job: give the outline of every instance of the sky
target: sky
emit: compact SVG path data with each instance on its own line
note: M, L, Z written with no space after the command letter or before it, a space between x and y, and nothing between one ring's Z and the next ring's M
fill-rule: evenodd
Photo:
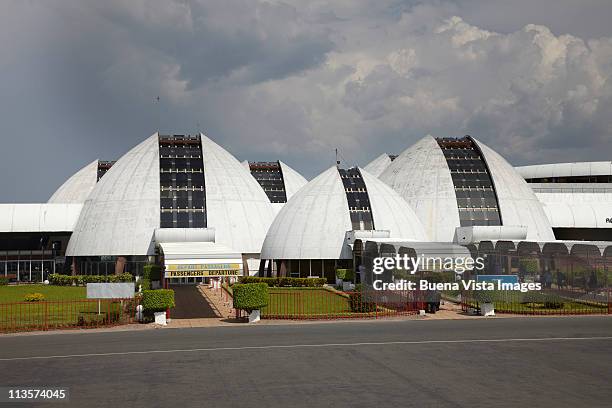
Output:
M612 160L612 1L530 0L400 1L396 0L280 1L234 0L205 1L137 0L1 0L0 11L0 202L45 202L68 177L95 159L114 160L155 132L179 134L202 132L242 160L281 160L310 179L335 163L334 149L338 147L344 166L364 165L382 153L399 153L424 136L457 137L469 134L486 143L516 165L550 162Z

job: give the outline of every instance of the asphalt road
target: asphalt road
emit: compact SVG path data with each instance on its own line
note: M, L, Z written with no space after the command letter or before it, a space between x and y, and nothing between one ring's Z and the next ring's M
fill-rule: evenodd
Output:
M57 403L52 406L111 407L311 407L573 407L612 407L612 319L608 317L564 318L489 319L454 321L369 321L292 325L260 325L190 329L149 330L117 332L60 334L25 336L0 336L0 385L31 386L61 386L70 388L70 403ZM16 407L29 406L23 402Z

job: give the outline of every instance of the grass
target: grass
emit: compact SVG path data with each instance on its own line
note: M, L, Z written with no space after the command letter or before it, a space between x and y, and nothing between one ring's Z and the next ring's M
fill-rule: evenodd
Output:
M269 305L262 309L262 316L265 317L321 317L329 315L348 315L352 313L350 309L349 300L346 296L321 288L269 288Z
M24 302L24 296L31 293L42 293L45 297L45 301L69 300L84 299L86 298L86 288L81 286L63 286L45 285L32 284L28 285L10 285L0 286L0 303Z
M129 306L119 302L103 299L100 303L100 314L98 314L98 302L94 300L86 300L86 287L42 285L9 285L0 287L0 332L34 330L68 327L93 327L118 322L124 315ZM42 293L45 297L45 302L23 302L24 296L31 293Z

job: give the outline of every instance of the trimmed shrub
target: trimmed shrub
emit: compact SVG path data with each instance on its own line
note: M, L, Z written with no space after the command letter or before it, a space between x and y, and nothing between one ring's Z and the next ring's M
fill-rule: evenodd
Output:
M43 301L45 300L45 296L41 293L31 293L24 296L24 301L29 302L36 302Z
M336 272L336 276L338 279L342 279L344 281L353 281L355 275L353 269L337 269Z
M129 273L124 273L119 275L79 275L71 276L73 275L50 274L49 279L50 284L61 286L80 285L84 285L88 283L108 283L133 282L133 276Z
M159 265L153 264L146 264L143 268L143 279L146 279L150 281L156 281L161 280L161 268Z
M151 288L151 284L149 279L141 278L136 284L136 289L138 289L138 285L140 285L143 291L152 289Z
M10 280L6 277L0 277L0 286L3 286L8 285L9 281Z
M245 284L237 284L233 285L233 308L244 310L249 313L255 310L260 309L268 305L268 285L265 283L249 283Z
M243 276L239 278L240 284L260 283L264 283L271 287L321 287L328 282L325 278L303 278L281 277L259 277Z
M141 303L145 311L150 312L161 312L166 310L175 306L174 291L170 289L160 289L156 290L144 290L142 293L142 299Z

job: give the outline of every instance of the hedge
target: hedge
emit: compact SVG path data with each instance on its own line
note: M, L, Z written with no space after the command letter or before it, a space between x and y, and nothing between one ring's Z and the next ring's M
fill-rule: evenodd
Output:
M9 281L10 280L6 277L0 277L0 286L8 285Z
M161 280L161 268L159 265L153 264L146 264L143 268L143 279L147 279L150 281L156 281Z
M149 279L141 278L136 283L136 290L140 284L142 291L151 289L151 283Z
M142 293L142 298L141 303L145 311L150 312L161 312L171 308L175 307L174 292L172 289L160 289L156 290L144 290Z
M131 282L134 280L132 275L129 273L125 273L118 275L79 275L71 276L73 275L50 274L49 279L50 284L62 286L73 285L84 285L88 283L108 283Z
M236 309L244 310L249 313L255 310L260 309L268 305L268 285L265 283L249 283L245 284L237 284L233 285L233 307Z
M356 291L349 294L349 301L351 312L358 313L365 313L374 312L376 309L376 303L372 301L365 300L365 292L360 291Z
M45 300L45 296L41 293L31 293L24 296L24 301L29 302L36 302L43 301Z
M337 269L336 272L336 276L338 279L342 279L344 281L353 281L354 277L354 273L352 269Z
M264 283L271 287L321 287L328 282L325 278L302 278L280 277L258 277L244 276L239 278L239 282L242 284L259 283Z

